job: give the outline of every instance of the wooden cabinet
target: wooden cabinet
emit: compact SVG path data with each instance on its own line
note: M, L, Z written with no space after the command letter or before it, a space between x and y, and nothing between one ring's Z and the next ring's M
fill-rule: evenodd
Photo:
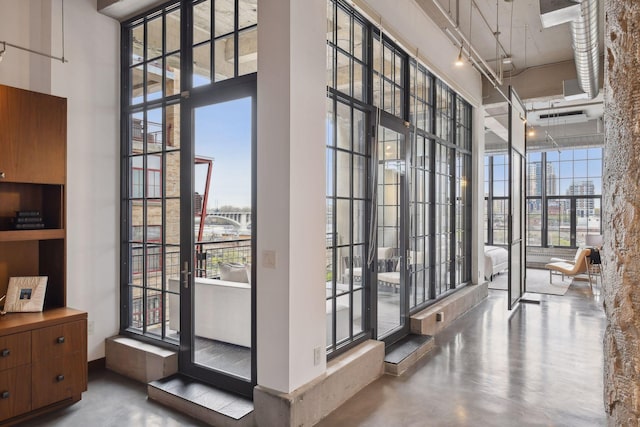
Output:
M66 165L66 99L0 85L0 296L6 294L9 278L15 276L48 276L43 313L11 313L0 317L0 426L17 424L37 415L80 400L81 394L87 388L87 314L66 307L66 224L65 205ZM36 211L40 228L22 229L16 226L16 216L19 211Z
M38 313L11 313L0 318L0 426L16 424L41 413L81 400L81 393L87 389L87 317L86 313L68 308L57 308Z
M11 418L27 413L31 408L31 370L29 365L6 370L0 371L0 423Z
M0 145L2 152L0 159L0 174L6 182L59 184L64 185L66 180L66 99L11 87L0 85Z
M0 261L0 296L6 293L9 278L13 276L47 276L48 280L45 301L45 308L62 307L66 306L65 262L65 193L66 171L66 99L0 85ZM43 229L15 229L14 220L17 211L38 211L42 219Z

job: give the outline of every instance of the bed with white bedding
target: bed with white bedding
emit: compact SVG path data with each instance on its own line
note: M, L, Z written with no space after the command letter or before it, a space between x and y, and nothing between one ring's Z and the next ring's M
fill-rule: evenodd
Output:
M490 246L484 245L485 265L485 278L492 280L495 275L507 269L508 267L508 252L505 248L494 246Z

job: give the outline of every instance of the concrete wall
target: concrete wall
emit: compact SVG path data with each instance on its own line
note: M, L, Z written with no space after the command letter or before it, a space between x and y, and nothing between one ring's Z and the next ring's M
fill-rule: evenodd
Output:
M65 1L65 56L70 61L64 64L8 47L4 59L0 64L0 83L7 85L68 98L67 132L67 305L89 312L88 359L93 360L104 356L104 339L118 332L119 319L119 148L119 23L97 13L94 0ZM0 0L0 40L62 57L61 14L61 0L32 0L26 1Z

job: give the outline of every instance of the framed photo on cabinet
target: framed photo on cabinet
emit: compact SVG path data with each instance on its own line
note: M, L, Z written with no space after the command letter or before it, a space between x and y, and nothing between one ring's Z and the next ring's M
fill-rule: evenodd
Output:
M29 277L11 277L9 281L4 309L5 312L41 312L43 308L48 276L31 276Z

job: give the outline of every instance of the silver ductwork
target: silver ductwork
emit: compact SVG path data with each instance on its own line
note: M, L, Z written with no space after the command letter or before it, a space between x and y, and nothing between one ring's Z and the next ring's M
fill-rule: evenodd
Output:
M570 24L578 82L582 90L587 94L590 99L595 98L599 92L599 55L598 32L598 0L582 0L581 5L581 16Z
M599 91L599 55L598 34L599 30L598 9L598 0L540 0L541 20L544 28L570 22L570 28L577 74L578 85L588 98L593 98L597 96Z

